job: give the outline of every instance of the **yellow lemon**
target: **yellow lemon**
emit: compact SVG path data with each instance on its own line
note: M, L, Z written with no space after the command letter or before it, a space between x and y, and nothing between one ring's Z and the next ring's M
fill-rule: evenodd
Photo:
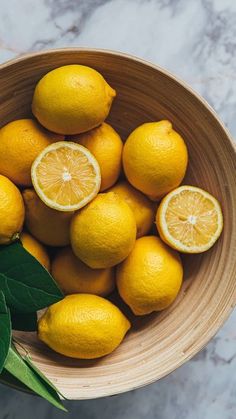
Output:
M157 237L153 236L146 236L137 240L134 248L126 260L117 267L117 284L119 293L122 298L130 307L135 315L143 315L148 314L154 311L159 311L168 307L175 299L181 287L183 275L183 270L180 258L177 252L171 249Z
M49 272L50 268L50 261L46 248L32 236L26 232L22 232L21 236L20 234L20 239L24 248L33 256L37 259L39 263L41 263Z
M6 176L18 185L29 186L32 184L31 179L31 166L34 160L42 150L52 143L64 139L63 136L48 132L35 121L31 119L21 119L9 123L0 129L0 173Z
M77 136L70 137L70 141L75 141L89 149L95 157L99 164L101 172L101 186L100 190L103 191L107 189L113 185L117 180L120 174L121 168L121 161L123 145L121 138L118 134L110 125L106 123L102 123L100 126L86 133L81 134Z
M99 269L106 268L116 265L126 258L134 246L136 234L136 225L134 216L132 211L126 202L113 192L100 194L89 204L73 216L71 227L71 244L75 255L90 267Z
M81 145L70 142L62 141L51 145L44 149L34 162L31 169L32 180L35 190L41 199L46 205L59 211L74 211L84 206L96 196L100 188L101 180L100 168L96 160L89 150Z
M60 212L52 209L46 206L40 199L37 195L35 191L31 189L27 189L23 191L23 196L25 204L26 212L26 225L30 233L38 240L46 245L55 246L65 246L69 244L70 240L70 223L74 212Z
M123 339L130 327L130 323L118 308L113 304L107 300L98 296L87 294L74 294L66 297L61 301L51 306L39 321L38 328L39 338L55 351L66 356L71 357L85 359L92 359L104 356L110 353L116 349Z
M124 146L123 153L123 163L125 174L129 181L133 186L152 198L153 200L157 200L178 186L182 181L186 171L188 159L187 148L183 139L177 132L173 130L172 125L168 120L162 120L164 121L146 123L140 126L131 133Z
M115 277L113 268L101 269L91 269L75 256L71 249L68 247L58 252L52 263L52 275L60 287L64 294L87 293L105 296L111 293L115 286Z
M8 244L17 239L22 228L24 221L25 212L24 205L21 193L18 189L9 179L4 176L0 175L0 244Z
M33 113L40 123L49 130L62 134L75 134L87 131L94 128L103 122L109 113L112 102L116 94L115 90L111 88L100 73L89 67L81 65L67 65L55 69L46 74L38 83L35 89L32 106Z
M144 195L139 191L131 186L127 181L123 181L118 183L109 190L117 193L120 197L124 199L130 207L134 213L135 218L137 226L137 238L146 235L154 224L155 212L155 207L153 203Z
M211 195L207 192L197 187L191 186L181 186L168 194L161 202L157 212L156 222L159 234L164 241L173 248L185 253L198 253L203 252L212 247L219 237L223 228L223 216L219 202Z

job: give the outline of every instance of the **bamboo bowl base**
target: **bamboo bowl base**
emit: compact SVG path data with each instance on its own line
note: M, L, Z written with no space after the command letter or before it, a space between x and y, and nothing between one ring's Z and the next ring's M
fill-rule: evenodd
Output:
M224 231L219 241L210 251L201 255L183 257L185 268L185 278L182 290L177 300L168 310L142 318L135 319L133 327L120 347L111 355L95 361L82 361L66 358L55 353L39 342L34 333L16 333L18 339L29 351L33 359L48 377L52 380L65 396L71 399L86 399L112 395L145 385L163 377L191 358L210 340L227 318L235 304L236 296L236 165L235 148L226 131L211 108L188 87L165 71L150 64L126 55L104 51L81 49L65 49L34 54L6 63L0 67L0 122L1 126L14 119L31 116L30 107L34 86L41 76L50 70L62 65L79 63L93 67L101 72L118 94L108 120L120 133L124 139L135 127L144 122L163 119L169 119L186 140L190 157L188 173L184 182L199 186L211 192L222 204L224 215Z

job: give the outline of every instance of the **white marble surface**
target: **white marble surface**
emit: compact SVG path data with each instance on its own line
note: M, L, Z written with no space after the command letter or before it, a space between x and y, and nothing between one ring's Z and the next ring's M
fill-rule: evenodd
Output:
M188 82L207 99L220 115L233 134L236 135L236 0L230 0L0 0L0 61L3 62L25 52L33 51L55 47L74 46L83 46L107 48L128 52L164 66ZM86 419L102 418L107 419L139 419L143 418L154 419L236 419L236 311L223 328L207 347L192 360L166 378L150 386L126 394L99 400L66 403L70 411L68 417ZM46 418L62 418L65 414L57 411L42 400L0 386L0 419L27 418L41 419Z

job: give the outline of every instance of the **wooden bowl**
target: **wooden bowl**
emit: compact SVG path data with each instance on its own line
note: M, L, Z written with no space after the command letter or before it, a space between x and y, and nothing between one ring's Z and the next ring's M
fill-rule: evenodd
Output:
M86 399L112 395L130 390L153 382L165 376L195 355L214 335L229 315L235 304L236 296L236 158L235 147L228 133L217 116L207 103L188 87L166 71L139 59L122 54L98 50L78 49L64 49L33 54L8 62L0 67L0 124L3 125L12 120L30 116L32 95L36 83L48 71L59 66L78 63L93 67L102 73L109 83L116 89L118 94L111 111L109 120L125 139L133 129L144 122L168 118L182 135L187 143L190 159L187 177L184 182L200 186L213 194L222 204L224 215L224 231L219 241L210 251L201 255L184 256L185 272L185 281L181 292L176 302L166 311L134 320L134 326L120 347L111 355L95 361L82 361L66 358L55 353L42 344L33 333L17 333L18 339L26 346L35 362L69 399Z

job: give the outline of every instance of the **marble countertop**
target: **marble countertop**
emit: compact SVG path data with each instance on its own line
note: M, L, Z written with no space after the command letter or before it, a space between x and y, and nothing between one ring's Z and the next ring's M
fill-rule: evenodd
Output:
M235 137L236 134L236 0L37 0L0 0L0 63L23 53L56 47L77 46L86 46L113 49L133 54L165 67L186 81L209 101ZM110 398L79 402L65 402L70 411L68 417L75 419L111 419L139 419L143 418L154 419L236 419L236 313L235 311L216 337L192 360L164 379L145 388ZM66 417L64 413L59 412L42 400L0 386L0 419L27 418L34 416L34 419L52 419Z

